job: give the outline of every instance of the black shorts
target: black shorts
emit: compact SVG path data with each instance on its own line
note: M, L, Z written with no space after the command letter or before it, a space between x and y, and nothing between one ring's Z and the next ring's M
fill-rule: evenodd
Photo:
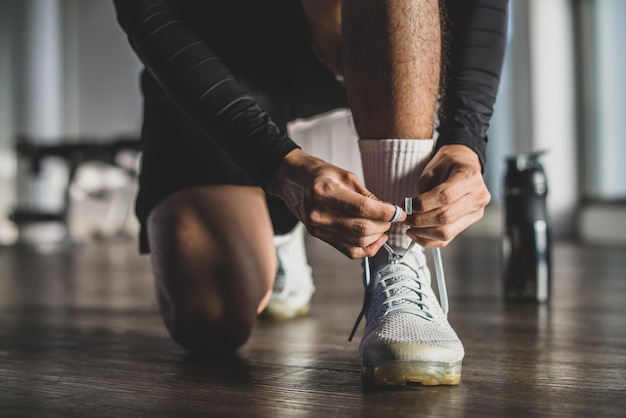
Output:
M200 186L225 184L234 185L259 186L258 181L232 158L215 139L195 124L168 96L148 72L142 73L142 90L144 97L144 121L142 131L142 162L139 180L139 190L136 202L136 212L140 225L140 252L149 253L146 222L151 210L166 197L183 189ZM305 118L347 106L345 92L342 84L329 69L317 57L310 43L301 46L310 50L294 67L297 73L290 82L265 76L261 79L243 74L236 74L237 78L279 127L286 129L287 123L299 118ZM283 203L276 198L268 197L268 206L276 234L288 232L297 222Z

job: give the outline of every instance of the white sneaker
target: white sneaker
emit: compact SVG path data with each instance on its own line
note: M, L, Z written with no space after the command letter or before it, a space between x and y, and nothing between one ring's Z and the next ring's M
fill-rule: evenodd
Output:
M403 385L410 382L432 385L445 384L452 385L459 384L464 353L463 345L447 320L447 297L438 251L435 255L439 292L442 302L441 307L431 287L430 274L427 266L423 248L413 244L406 250L394 249L385 244L385 251L381 250L373 259L364 261L366 289L363 309L352 332L351 339L362 317L367 319L359 350L363 367L363 378L366 383L375 383L383 385ZM370 269L373 274L370 278Z
M262 315L271 319L280 320L291 319L307 313L310 309L310 301L315 289L313 282L312 269L308 263L304 246L305 229L303 224L299 223L289 234L275 236L274 240L277 256L278 266L272 296Z

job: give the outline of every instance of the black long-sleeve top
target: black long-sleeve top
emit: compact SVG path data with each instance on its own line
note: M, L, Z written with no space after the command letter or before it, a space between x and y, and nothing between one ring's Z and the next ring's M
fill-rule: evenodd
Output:
M449 29L448 67L445 76L445 91L440 113L441 122L436 148L450 144L464 144L474 150L478 155L484 169L486 161L487 131L492 114L498 88L507 40L508 14L508 0L446 0Z
M281 18L284 16L301 16L298 0L114 0L119 23L125 31L133 48L147 69L171 98L190 115L195 122L208 132L216 133L222 144L244 167L256 174L262 185L266 185L285 155L298 147L241 86L236 77L238 73L254 74L262 81L265 72L274 72L273 76L289 78L292 72L291 63L299 61L302 30L293 26L302 24L302 20ZM458 143L467 145L475 151L484 165L487 139L486 134L497 90L506 41L507 0L449 0L446 7L450 22L450 58L438 145ZM235 26L232 20L222 19L223 14L240 16ZM286 57L284 51L290 51Z

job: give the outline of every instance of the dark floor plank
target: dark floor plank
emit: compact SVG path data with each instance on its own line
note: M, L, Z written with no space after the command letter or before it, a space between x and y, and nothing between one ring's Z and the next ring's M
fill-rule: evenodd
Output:
M506 305L501 298L498 242L464 237L443 252L451 304L450 320L467 348L462 383L456 387L409 387L397 389L375 389L362 386L358 353L359 334L351 344L346 339L361 305L360 262L348 260L321 242L309 240L309 250L318 289L310 316L287 323L259 322L249 343L233 358L202 359L190 358L169 339L157 314L148 259L135 255L135 243L96 244L45 254L0 248L0 417L33 416L116 416L257 416L261 417L302 416L440 416L444 417L493 416L590 416L623 417L626 403L626 249L584 247L559 242L554 249L554 294L550 306Z

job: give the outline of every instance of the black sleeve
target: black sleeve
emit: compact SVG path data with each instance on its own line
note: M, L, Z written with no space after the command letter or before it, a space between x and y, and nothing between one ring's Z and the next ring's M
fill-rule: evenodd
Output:
M450 144L464 144L476 152L484 169L486 160L487 132L497 93L507 40L508 12L508 0L447 0L446 4L449 37L448 42L447 67L445 71L445 87L440 114L439 136L436 148Z
M216 136L239 163L256 174L263 187L267 184L285 155L298 146L271 121L267 113L260 108L255 101L238 83L227 67L205 42L193 33L177 13L174 4L175 0L114 0L118 21L126 33L131 45L145 66L158 81L170 97L191 116L199 126Z

